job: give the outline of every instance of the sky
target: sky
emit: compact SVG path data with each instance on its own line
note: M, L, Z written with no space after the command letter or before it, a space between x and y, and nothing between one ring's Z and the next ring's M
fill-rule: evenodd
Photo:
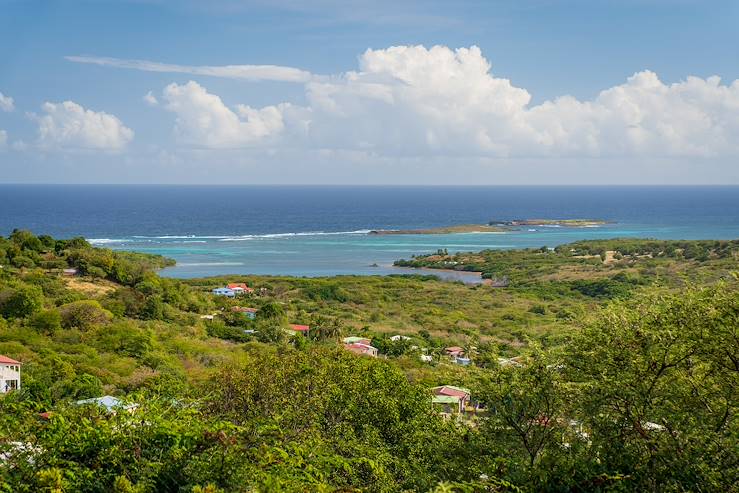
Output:
M0 183L343 184L495 185L514 184L739 184L739 1L683 0L406 0L343 1L239 0L0 0Z

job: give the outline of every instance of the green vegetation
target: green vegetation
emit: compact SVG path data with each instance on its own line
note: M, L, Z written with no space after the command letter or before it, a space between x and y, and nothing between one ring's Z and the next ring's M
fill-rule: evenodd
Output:
M16 231L0 245L0 354L23 361L22 390L0 395L0 491L17 492L419 491L447 492L560 491L739 491L739 281L736 276L737 242L660 242L649 240L613 240L576 243L551 249L417 257L413 262L482 270L492 278L509 277L508 288L442 282L430 276L304 278L248 277L256 294L231 300L210 295L226 278L181 281L159 278L154 270L168 263L165 259L93 248L81 240L57 240ZM466 387L483 410L464 419L446 419L430 407L430 388L441 383ZM387 359L356 356L336 343L347 334L368 337ZM110 394L134 406L129 410L74 404L77 400ZM460 345L476 364L463 368L439 356L445 346ZM289 322L312 326L307 337L286 334ZM233 309L236 305L257 308L255 321ZM518 356L519 365L500 365L499 356ZM63 276L61 269L76 267L81 276ZM430 363L419 360L420 347L433 357ZM391 340L393 334L405 334L409 339Z

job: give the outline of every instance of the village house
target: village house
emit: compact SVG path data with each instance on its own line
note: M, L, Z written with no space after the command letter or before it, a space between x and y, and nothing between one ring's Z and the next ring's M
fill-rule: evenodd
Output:
M127 404L115 397L107 395L106 396L81 400L75 402L76 405L96 405L105 409L109 413L114 414L118 410L124 410L132 413L138 406L135 404Z
M432 405L440 408L442 413L449 414L460 414L464 413L471 396L470 389L447 385L432 388L433 395L432 400Z
M354 343L344 344L344 348L356 354L364 355L374 357L376 358L378 355L378 349L368 344L356 342Z
M302 333L302 334L307 336L310 330L310 327L306 325L294 324L290 324L290 328L296 333Z
M406 341L411 339L410 337L402 335L395 335L391 337L390 336L390 340L394 342L402 341Z
M250 294L254 292L254 289L249 287L246 283L229 283L226 288L233 290L236 295L246 294Z
M231 308L232 312L238 313L242 313L246 317L252 320L256 319L256 315L258 310L255 308L235 306Z
M219 287L221 288L216 288L212 290L212 294L216 296L223 296L225 297L234 298L236 295L235 291L229 288L223 287Z
M15 390L19 390L21 387L21 362L15 360L6 356L0 355L0 393L6 393Z
M464 354L464 349L461 347L456 346L452 346L450 347L446 347L445 350L445 354L451 358L455 358L459 356L463 356Z
M72 277L77 276L78 274L78 269L74 268L67 268L62 270L62 272L63 276Z

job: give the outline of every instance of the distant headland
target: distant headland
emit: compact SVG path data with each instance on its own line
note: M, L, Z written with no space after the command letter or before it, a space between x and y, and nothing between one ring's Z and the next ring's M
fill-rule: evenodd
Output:
M524 226L532 227L536 226L547 227L569 227L573 228L588 227L595 227L611 223L610 221L594 219L513 219L515 220L495 221L491 221L486 224L468 224L419 229L383 230L373 230L368 233L370 235L422 235L445 234L472 233L503 233Z

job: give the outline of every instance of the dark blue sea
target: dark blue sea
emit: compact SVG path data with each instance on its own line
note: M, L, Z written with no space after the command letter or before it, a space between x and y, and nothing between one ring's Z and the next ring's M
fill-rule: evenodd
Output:
M83 236L99 246L161 254L176 259L179 265L163 271L163 275L186 277L228 274L264 274L309 276L398 273L391 265L393 260L446 247L449 251L551 246L581 239L621 237L644 237L670 239L739 239L739 186L686 187L375 187L215 186L0 185L0 235L8 235L15 227L60 237ZM505 233L471 233L447 235L367 235L371 229L411 229L527 218L559 219L584 218L609 220L612 224L587 228L528 227Z

